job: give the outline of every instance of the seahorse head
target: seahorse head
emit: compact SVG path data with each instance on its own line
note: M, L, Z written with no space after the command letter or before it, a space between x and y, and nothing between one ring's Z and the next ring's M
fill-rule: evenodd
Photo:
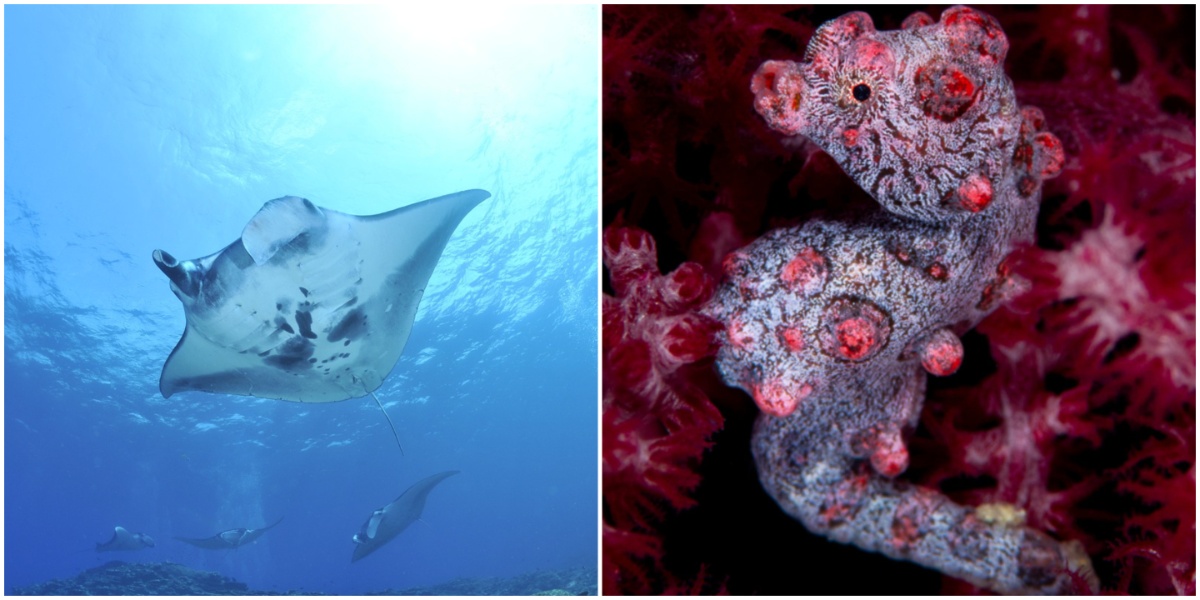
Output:
M867 13L853 12L822 25L812 37L802 62L768 61L759 68L752 80L756 108L771 127L789 134L806 136L831 156L860 186L893 214L933 222L986 210L993 199L1007 195L1014 185L1013 158L1019 142L1022 117L1009 79L1002 70L1009 43L995 19L970 7L947 8L937 23L922 12L909 17L899 31L878 32Z

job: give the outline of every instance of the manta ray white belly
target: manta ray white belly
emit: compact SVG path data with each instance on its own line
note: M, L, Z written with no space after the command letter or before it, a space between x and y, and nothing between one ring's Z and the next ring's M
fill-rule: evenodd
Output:
M165 398L185 389L305 402L331 402L362 396L376 390L395 365L408 338L425 287L446 244L463 217L491 194L471 189L371 216L355 216L317 207L307 200L289 196L268 202L249 223L238 240L211 256L184 262L156 249L153 260L172 281L172 289L184 305L187 321L185 333L164 366L159 387Z

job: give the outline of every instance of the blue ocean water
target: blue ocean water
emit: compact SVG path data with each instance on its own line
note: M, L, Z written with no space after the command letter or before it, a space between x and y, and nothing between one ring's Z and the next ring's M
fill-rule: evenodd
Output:
M5 14L4 394L5 590L67 576L110 560L176 562L236 578L256 589L355 593L435 584L452 578L505 576L543 569L597 564L597 157L598 7L396 8L373 6L6 6ZM183 310L150 255L158 247L182 259L203 257L231 243L266 200L299 195L331 210L370 215L472 187L494 195L468 215L450 241L427 288L405 353L377 393L398 429L403 457L373 399L313 405L189 391L164 399L157 389L160 369L185 328ZM421 478L450 468L462 471L433 490L421 520L373 555L351 565L352 537L371 514ZM171 539L267 525L285 519L255 544L232 551L205 551ZM156 547L133 553L94 553L117 525L155 537Z

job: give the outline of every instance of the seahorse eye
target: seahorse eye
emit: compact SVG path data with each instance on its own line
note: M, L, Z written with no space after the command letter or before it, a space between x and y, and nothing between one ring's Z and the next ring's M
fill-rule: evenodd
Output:
M858 83L852 90L853 97L860 102L864 102L870 98L871 94L871 89L866 83Z

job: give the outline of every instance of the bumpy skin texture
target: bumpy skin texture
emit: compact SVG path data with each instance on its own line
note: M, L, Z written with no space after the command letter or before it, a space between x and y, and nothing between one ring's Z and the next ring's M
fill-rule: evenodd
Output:
M767 61L754 76L755 107L772 128L790 135L803 135L827 152L882 208L874 213L832 216L772 232L725 258L723 282L705 312L725 325L717 366L724 380L751 393L762 412L752 442L761 482L783 509L816 533L899 559L909 560L1003 593L1059 593L1077 589L1078 572L1089 572L1086 555L1016 521L990 519L935 492L894 480L909 464L903 435L915 427L924 397L925 373L948 376L960 366L963 349L958 337L1023 285L1010 276L1004 260L1015 246L1032 240L1043 179L1056 176L1064 161L1060 142L1044 130L1039 110L1019 108L1002 67L1008 42L993 17L965 7L953 7L936 23L922 12L909 17L900 31L877 32L866 13L851 13L823 25L814 36L802 62Z

